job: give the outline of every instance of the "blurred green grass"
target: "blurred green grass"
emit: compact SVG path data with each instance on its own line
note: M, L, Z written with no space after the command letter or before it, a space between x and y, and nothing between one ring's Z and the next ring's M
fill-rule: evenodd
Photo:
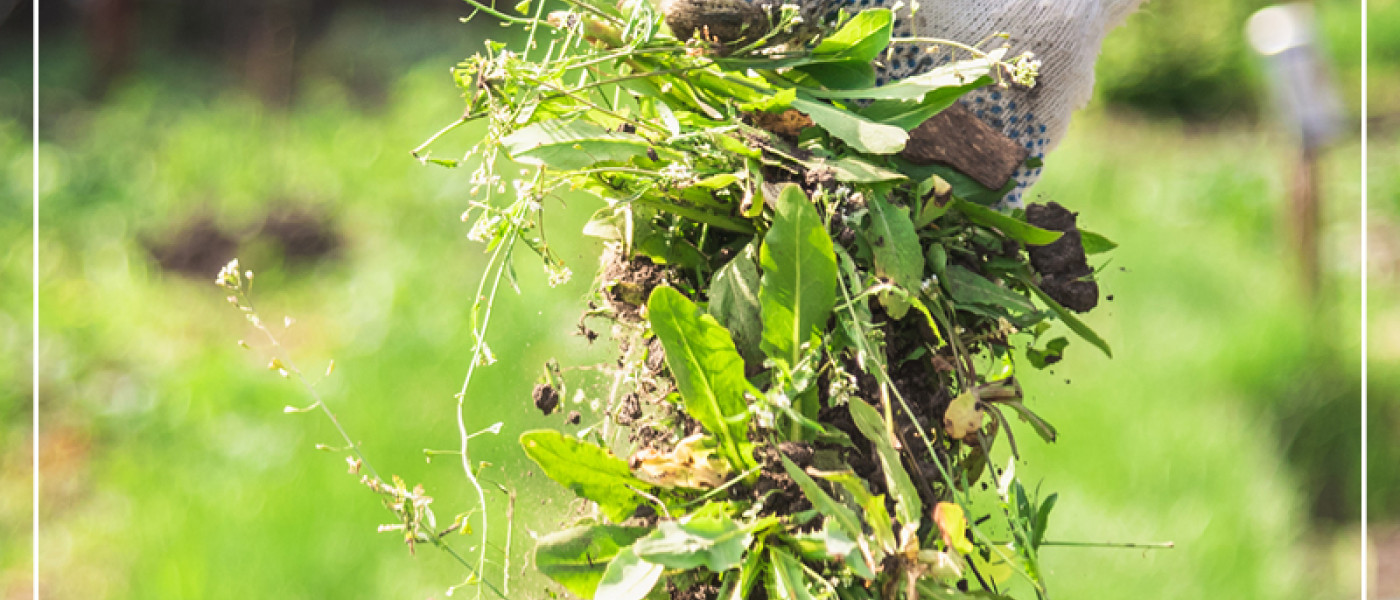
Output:
M419 166L406 152L462 110L445 70L459 55L420 56L371 103L333 72L307 77L294 107L273 112L237 90L185 79L193 69L178 67L136 78L96 105L56 90L41 149L44 469L42 557L48 598L435 597L466 576L461 566L428 548L411 557L393 535L373 532L389 515L336 454L314 452L315 443L337 444L334 432L318 415L282 415L283 405L307 405L306 394L264 369L265 355L234 344L255 336L213 285L213 271L191 279L161 271L143 246L204 215L233 233L253 231L267 211L306 205L328 213L345 241L337 259L308 263L288 262L267 242L246 243L238 255L258 273L255 297L266 321L297 318L282 339L313 380L333 357L338 367L319 387L379 470L425 484L441 520L472 507L472 495L453 459L424 463L422 449L455 449L454 399L471 352L469 310L484 258L457 217L468 205L469 172ZM1052 589L1062 598L1127 597L1335 598L1355 596L1344 513L1316 522L1309 507L1354 505L1358 492L1345 469L1356 452L1355 359L1357 149L1349 140L1327 155L1327 284L1320 309L1307 306L1296 291L1284 213L1288 141L1263 127L1225 124L1208 130L1099 112L1081 115L1034 193L1083 212L1082 224L1121 243L1104 273L1109 302L1089 319L1115 346L1112 361L1081 345L1050 372L1026 375L1032 404L1063 432L1055 447L1027 441L1025 473L1061 495L1050 537L1086 541L1175 541L1178 549L1152 552L1063 548L1045 551ZM519 576L530 533L554 529L569 498L530 469L513 440L522 429L561 422L534 412L527 396L544 360L557 356L568 366L607 358L573 335L597 249L574 233L594 204L574 198L551 207L550 236L578 275L567 287L548 289L538 259L520 255L520 295L504 294L489 338L499 363L481 371L468 397L471 429L505 421L502 435L475 439L472 458L491 462L484 474L519 491L513 566ZM517 597L538 597L543 582L527 574L513 581ZM439 153L466 150L474 135L467 128L440 144ZM0 127L3 148L23 147L21 127ZM503 545L501 495L494 502L492 544Z

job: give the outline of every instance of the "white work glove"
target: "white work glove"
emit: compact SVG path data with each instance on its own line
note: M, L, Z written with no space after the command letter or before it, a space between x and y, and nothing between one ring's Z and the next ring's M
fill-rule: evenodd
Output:
M1043 158L1067 131L1072 112L1086 105L1092 94L1095 62L1107 33L1120 24L1146 0L846 0L848 13L870 8L895 8L894 37L940 38L973 45L998 33L1010 34L1011 57L1029 50L1041 62L1040 75L1034 88L988 86L968 95L963 101L980 118L1030 150L1032 157ZM926 71L953 58L969 58L965 52L926 52L930 44L896 44L886 64L877 65L880 85ZM1022 205L1024 191L1039 179L1041 168L1020 168L1016 173L1017 186L1002 203L1008 207ZM911 2L918 2L911 18Z

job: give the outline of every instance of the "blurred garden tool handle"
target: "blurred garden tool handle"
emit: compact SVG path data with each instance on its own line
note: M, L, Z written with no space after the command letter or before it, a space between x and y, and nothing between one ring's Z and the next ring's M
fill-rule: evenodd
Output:
M1310 301L1315 300L1320 281L1320 265L1318 227L1321 200L1318 189L1318 151L1337 135L1340 128L1340 101L1330 76L1314 45L1315 27L1311 3L1292 3L1265 8L1255 13L1247 22L1246 32L1252 46L1264 58L1280 119L1296 134L1299 146L1298 163L1293 172L1291 195L1291 220L1297 248L1302 284Z

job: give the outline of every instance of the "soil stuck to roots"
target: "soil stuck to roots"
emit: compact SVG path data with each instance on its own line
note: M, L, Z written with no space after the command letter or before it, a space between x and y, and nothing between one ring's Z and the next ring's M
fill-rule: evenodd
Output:
M1043 229L1064 232L1058 240L1045 246L1029 246L1028 251L1032 265L1041 276L1040 288L1048 295L1067 308L1083 313L1093 309L1098 303L1099 291L1097 283L1090 278L1094 271L1089 267L1082 241L1082 236L1076 225L1077 215L1055 202L1047 204L1032 204L1027 207L1026 219L1032 224Z
M655 264L651 259L640 255L630 259L626 257L623 248L618 244L611 244L604 250L602 258L602 296L607 306L612 312L617 320L627 323L639 323L643 321L642 309L653 290L667 280L667 270L665 266Z

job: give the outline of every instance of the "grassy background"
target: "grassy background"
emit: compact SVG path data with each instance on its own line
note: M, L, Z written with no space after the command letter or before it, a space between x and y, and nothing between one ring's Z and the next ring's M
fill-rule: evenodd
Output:
M337 371L317 385L379 470L428 487L440 518L473 508L473 498L454 460L423 461L423 448L455 449L454 399L471 350L468 312L485 257L457 218L469 203L467 172L420 166L406 152L462 110L446 68L501 31L492 25L340 14L307 52L291 106L271 109L206 60L147 55L142 68L97 100L83 90L84 58L75 36L46 36L41 151L43 563L46 598L436 597L466 576L459 564L427 548L412 557L393 535L373 532L389 516L336 455L312 450L338 441L321 416L280 414L283 406L307 404L304 392L264 370L262 347L242 351L234 342L255 337L212 284L215 269L192 278L160 270L147 247L204 218L239 240L237 255L258 273L255 297L266 320L297 319L280 337L314 380L333 357ZM1120 242L1103 280L1113 299L1089 318L1116 349L1111 361L1080 344L1053 371L1026 376L1032 404L1063 432L1055 447L1028 442L1026 472L1062 496L1049 535L1067 541L1176 541L1171 551L1056 549L1045 552L1057 598L1339 598L1355 596L1356 440L1359 152L1355 136L1345 137L1324 156L1326 281L1319 305L1308 306L1297 289L1284 214L1291 155L1237 34L1251 3L1159 0L1110 38L1095 108L1082 114L1033 193L1083 212L1083 224ZM597 249L574 233L594 205L580 197L551 207L550 236L578 275L569 285L548 289L537 258L519 258L521 294L499 303L490 339L498 363L479 372L467 405L472 429L505 421L499 440L477 437L472 458L491 462L484 475L518 491L513 570L520 575L531 532L550 532L569 499L530 468L512 440L522 429L561 424L530 409L528 392L546 359L584 365L608 353L572 335ZM326 215L343 243L331 257L311 262L290 259L258 227L268 213L299 207ZM1326 45L1353 108L1359 41L1353 2L1319 3ZM0 123L6 182L27 181L26 120ZM17 246L3 255L5 314L23 315L28 250ZM0 372L6 422L27 422L27 365ZM1373 225L1395 229L1400 179L1373 176ZM27 495L7 461L0 499L7 524L27 509ZM6 542L0 593L24 593L28 566ZM1373 473L1372 508L1394 519L1397 493L1392 472ZM1400 357L1391 337L1372 336L1375 374ZM27 346L25 318L7 316L5 349ZM1373 306L1393 306L1397 290L1393 277L1372 284ZM23 215L24 183L7 183L5 215ZM536 597L543 583L527 574L513 580L516 597ZM504 545L501 495L495 495L491 544ZM1377 162L1400 157L1392 134L1372 149ZM440 147L465 151L474 135L465 127ZM4 449L29 447L16 425L5 430ZM1373 262L1384 276L1395 274L1394 249ZM26 217L0 220L7 234L23 235ZM1372 402L1382 422L1398 413L1391 402ZM1393 329L1400 315L1382 307L1375 321ZM17 88L1 87L0 101L16 105ZM24 66L12 61L2 67L16 81ZM1176 25L1196 14L1200 27ZM0 533L21 540L17 525Z

